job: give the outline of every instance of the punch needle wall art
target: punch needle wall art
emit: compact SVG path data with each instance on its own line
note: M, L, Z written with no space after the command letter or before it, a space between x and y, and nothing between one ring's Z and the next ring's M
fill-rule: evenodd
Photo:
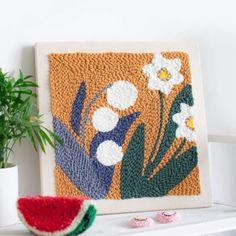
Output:
M70 52L61 52L51 51L48 55L48 72L49 94L51 106L52 123L54 131L61 139L65 145L56 144L54 157L53 174L54 193L57 195L87 197L104 202L127 202L151 199L152 202L159 199L165 199L165 205L170 198L170 206L174 205L171 201L182 198L182 202L203 197L205 185L201 183L202 178L206 178L201 172L200 155L197 136L197 120L195 103L189 52L179 50L135 51L120 51L84 52L76 51ZM206 162L202 165L207 165L207 156L204 156ZM205 200L205 205L210 203Z

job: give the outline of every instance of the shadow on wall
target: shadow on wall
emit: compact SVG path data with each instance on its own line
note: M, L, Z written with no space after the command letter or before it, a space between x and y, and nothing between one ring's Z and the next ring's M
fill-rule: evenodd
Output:
M19 193L21 196L26 195L36 195L40 194L40 178L39 161L38 154L33 148L31 144L28 140L24 140L21 145L16 146L13 154L10 160L18 165L19 177ZM35 64L34 47L23 47L21 53L21 58L19 67L25 75L33 75L35 81Z
M19 192L20 196L31 195L36 195L40 194L40 177L39 162L38 153L33 150L32 146L28 140L24 140L21 144L22 145L16 145L14 152L11 157L11 161L17 164L18 165L19 183Z
M21 70L25 73L23 74L29 74L34 76L35 79L35 57L34 46L26 46L28 47L23 47L21 51L21 55L20 66Z

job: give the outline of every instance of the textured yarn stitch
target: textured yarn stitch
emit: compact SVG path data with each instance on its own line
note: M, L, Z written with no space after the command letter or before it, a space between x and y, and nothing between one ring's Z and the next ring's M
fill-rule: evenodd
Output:
M188 140L189 135L182 132L183 137L177 137L176 130L182 128L174 121L173 116L182 117L181 106L190 107L194 106L191 83L191 76L188 53L183 52L163 52L157 55L150 53L81 53L49 54L51 102L51 107L53 118L54 130L64 142L64 146L56 145L56 167L55 171L56 185L56 191L58 195L75 196L86 196L96 199L121 199L147 197L154 197L170 195L197 195L201 193L200 186L197 149L195 139ZM108 161L101 163L97 157L97 151L100 150L99 155L106 151L104 154L107 158L114 157L114 150L110 147L103 149L98 149L105 141L112 141L121 151L119 158L115 158L116 162ZM119 118L117 124L107 119L107 125L104 117L100 120L99 116L92 116L99 108L107 108ZM158 67L151 79L147 71L154 70ZM100 126L93 127L95 123L101 125L106 132L98 130ZM158 84L161 80L161 91ZM168 87L165 90L165 80ZM114 163L108 166L104 163ZM187 120L180 123L187 124ZM142 68L148 68L145 72ZM172 76L174 80L170 83ZM187 119L191 117L186 114Z
M37 196L29 197L19 198L17 202L17 208L19 216L21 220L30 231L37 235L50 236L74 236L79 234L83 232L89 228L92 224L95 218L96 214L96 209L92 202L85 198L49 197Z

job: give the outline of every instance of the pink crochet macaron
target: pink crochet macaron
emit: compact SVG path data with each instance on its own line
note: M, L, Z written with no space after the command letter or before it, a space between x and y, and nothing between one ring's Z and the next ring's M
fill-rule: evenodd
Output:
M143 216L138 216L134 218L132 218L129 222L129 226L130 226L134 228L145 227L149 227L153 224L153 220L149 217Z
M180 214L178 212L174 211L160 211L162 212L158 212L156 216L157 221L161 223L167 223L174 222L180 219Z

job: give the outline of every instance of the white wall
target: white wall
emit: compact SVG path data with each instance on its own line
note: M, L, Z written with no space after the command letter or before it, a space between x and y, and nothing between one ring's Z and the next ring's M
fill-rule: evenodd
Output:
M37 1L27 0L2 0L0 16L0 65L6 72L21 69L28 74L34 74L34 56L33 47L36 42L43 41L167 41L191 40L200 42L202 62L202 70L209 132L236 132L236 111L235 107L236 95L236 22L234 1L224 0L203 1L189 0L114 0L41 0ZM213 158L214 192L217 199L227 198L231 201L236 203L236 191L232 192L232 187L222 190L223 186L227 186L223 180L234 183L235 177L233 166L235 164L236 146L222 145L212 145ZM39 175L37 155L27 141L20 147L16 148L14 160L18 163L20 170L20 191L22 195L39 193ZM231 166L231 175L225 170Z

